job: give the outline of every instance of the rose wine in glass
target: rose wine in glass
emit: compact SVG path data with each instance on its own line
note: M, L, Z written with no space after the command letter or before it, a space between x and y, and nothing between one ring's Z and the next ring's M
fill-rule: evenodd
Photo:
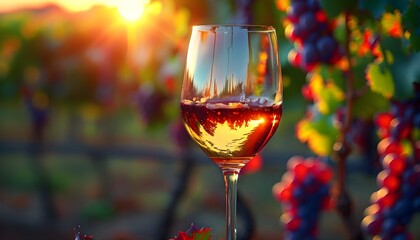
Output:
M181 96L181 111L185 127L192 138L211 160L219 166L223 173L226 190L226 240L236 240L236 210L238 174L243 166L248 162L264 147L275 132L279 124L282 114L282 84L276 34L273 27L256 25L202 25L193 27L189 45Z

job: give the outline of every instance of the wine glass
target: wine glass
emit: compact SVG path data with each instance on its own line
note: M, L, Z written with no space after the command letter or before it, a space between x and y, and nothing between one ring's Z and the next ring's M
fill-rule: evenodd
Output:
M265 146L276 130L282 115L282 90L281 69L278 57L278 48L275 30L272 26L249 25L201 25L193 26L188 51L180 101L182 117L186 128L191 137L208 156L222 171L225 183L226 193L226 240L236 240L236 211L238 174L243 166L248 162Z

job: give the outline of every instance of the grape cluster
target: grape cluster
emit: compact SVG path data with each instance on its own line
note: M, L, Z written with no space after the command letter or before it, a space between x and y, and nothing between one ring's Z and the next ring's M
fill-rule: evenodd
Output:
M321 211L331 207L330 186L330 181L333 175L332 169L326 164L317 159L305 158L299 156L295 156L290 159L287 164L288 171L283 176L281 181L273 186L273 191L274 197L282 203L283 207L283 212L281 219L285 227L286 239L315 239L318 234L318 229L317 224Z
M394 153L389 153L384 157L382 162L384 170L379 173L377 178L378 184L382 187L377 191L371 195L372 205L366 209L366 216L362 222L362 226L367 234L382 237L379 239L413 239L406 226L409 224L414 213L420 211L420 169L414 166L408 157Z
M372 205L366 209L366 216L362 222L362 226L367 234L380 237L382 239L413 239L412 235L408 232L407 228L414 213L420 211L420 166L419 161L420 143L420 91L417 89L415 98L402 102L393 102L391 108L390 112L382 113L377 116L375 120L378 130L378 134L381 139L377 148L383 169L377 176L377 183L381 188L371 196Z
M319 0L292 0L291 4L287 10L287 18L289 23L285 29L285 34L287 38L295 43L295 49L290 50L288 58L290 62L295 66L307 71L311 71L318 63L335 64L341 57L339 45L332 33L334 26L334 24L328 20L326 15L320 6Z

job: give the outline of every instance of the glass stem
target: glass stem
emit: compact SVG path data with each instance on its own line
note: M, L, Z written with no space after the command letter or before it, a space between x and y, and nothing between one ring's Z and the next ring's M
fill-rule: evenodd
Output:
M236 216L237 194L237 188L238 176L239 170L234 170L228 169L230 170L224 170L223 172L225 184L226 192L226 240L236 240Z

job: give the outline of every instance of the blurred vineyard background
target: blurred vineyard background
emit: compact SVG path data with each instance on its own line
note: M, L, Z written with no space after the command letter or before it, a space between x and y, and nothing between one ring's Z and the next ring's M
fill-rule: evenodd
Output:
M182 168L181 160L185 157L179 138L179 111L178 98L191 25L207 23L254 23L274 26L278 33L284 85L284 115L278 131L261 155L263 160L258 170L241 176L239 192L255 218L256 239L282 239L283 230L279 221L281 206L273 197L271 189L285 171L287 159L296 154L307 156L312 154L295 136L295 123L305 115L306 103L301 94L301 88L305 83L305 73L287 63L287 54L293 46L284 36L284 26L280 23L285 16L272 0L254 1L227 1L156 0L147 3L140 18L132 20L113 5L95 5L82 11L71 11L58 4L30 5L0 13L0 239L73 239L73 228L80 225L84 233L93 235L95 239L158 239L165 225L165 217ZM172 236L189 228L190 224L213 228L214 239L220 239L224 230L224 189L220 171L192 144L186 154L192 158L192 170L183 195L174 211L168 234ZM361 156L353 156L350 161L349 188L355 199L358 220L362 218L363 211L369 204L369 196L376 188L376 176L372 174ZM321 218L320 239L343 239L344 233L338 217L332 212Z

